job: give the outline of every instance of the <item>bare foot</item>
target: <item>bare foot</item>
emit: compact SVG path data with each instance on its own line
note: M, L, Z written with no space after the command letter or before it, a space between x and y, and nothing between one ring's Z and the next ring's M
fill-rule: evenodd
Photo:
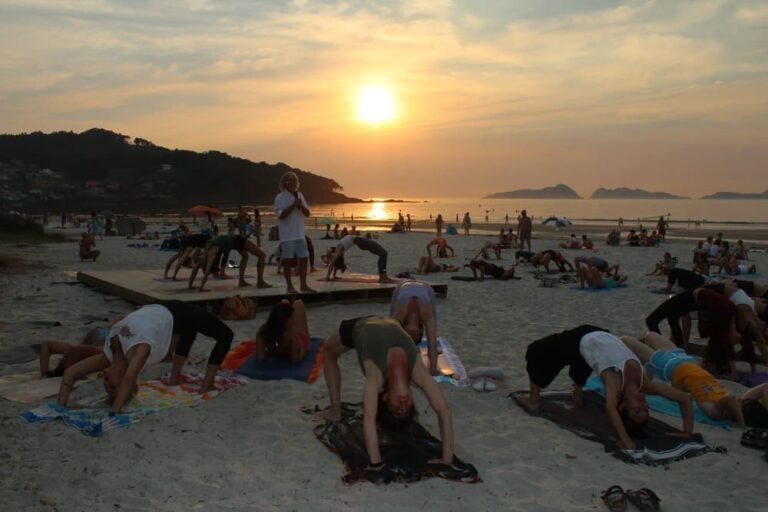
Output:
M259 281L257 284L257 288L270 288L273 286L265 281Z
M198 391L199 394L204 394L211 391L215 391L218 389L213 385L212 385L208 387L203 387L202 385Z
M538 409L539 403L532 400L530 396L518 396L517 399L518 403L519 403L528 410L533 411Z
M305 285L300 288L302 292L311 293L316 293L316 290L313 289L308 286Z
M291 294L297 294L297 293L296 289L292 287L288 287L286 290L286 293Z
M395 283L396 281L388 277L384 276L379 278L379 283Z
M244 280L241 280L238 285L240 287L245 287L250 286L252 285Z
M327 421L337 422L341 420L341 411L334 411L329 407L319 411L314 412L314 416L315 415Z

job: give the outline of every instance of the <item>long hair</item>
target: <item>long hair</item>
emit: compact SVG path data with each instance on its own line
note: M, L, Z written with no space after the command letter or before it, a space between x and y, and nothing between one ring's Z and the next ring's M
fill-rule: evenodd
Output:
M417 412L414 404L407 416L399 417L394 415L390 412L388 404L383 397L386 389L379 393L378 398L377 416L376 418L378 426L385 430L401 432L413 427L416 422L417 416Z
M268 343L272 344L276 344L282 339L285 328L285 324L294 311L292 305L284 302L280 302L274 306L269 315L266 322L259 328L257 336L259 336Z

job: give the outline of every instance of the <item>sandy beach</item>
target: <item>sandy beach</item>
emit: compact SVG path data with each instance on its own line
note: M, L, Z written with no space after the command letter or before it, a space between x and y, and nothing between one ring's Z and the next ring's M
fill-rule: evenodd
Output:
M519 281L456 282L439 273L419 277L431 282L449 283L447 298L438 301L438 334L447 337L467 367L500 366L507 378L497 391L486 393L440 385L453 411L456 453L477 467L483 482L472 485L432 479L405 485L344 484L342 461L319 443L311 432L316 420L300 411L301 407L328 404L323 376L311 385L294 381L252 381L200 406L159 412L134 425L92 439L60 423L27 425L17 416L31 406L0 400L0 499L5 510L276 510L353 510L530 511L605 510L599 493L614 484L633 489L651 487L662 499L662 510L766 510L763 474L767 466L760 451L740 446L741 429L696 425L708 444L726 447L728 454L711 454L654 468L624 463L604 452L603 448L541 419L525 414L507 395L514 390L527 388L524 354L527 344L538 338L585 322L603 326L618 334L644 335L644 317L665 298L648 290L662 285L662 278L645 276L667 250L688 269L693 242L671 241L657 248L607 247L596 237L597 253L629 273L629 287L605 293L584 293L567 286L540 288L529 267L518 267ZM88 328L133 309L133 305L83 286L56 283L73 280L70 273L81 270L161 269L171 253L127 246L134 241L116 237L96 241L102 255L96 263L79 262L76 242L22 246L3 244L0 253L20 260L0 276L0 307L3 312L0 349L52 339L77 342ZM308 316L312 334L325 337L342 319L389 312L388 301L311 305ZM389 251L389 274L413 270L432 234L415 232L408 234L381 234L379 241ZM363 381L355 357L342 359L343 400L359 401ZM461 265L475 254L487 236L449 236L457 255L443 262ZM269 311L261 307L255 320L227 322L239 340L251 339ZM374 256L354 249L346 258L351 271L376 273ZM188 361L200 371L214 342L199 336ZM571 229L544 234L536 228L533 250L553 248ZM421 423L437 435L437 419L420 393L415 393ZM101 382L88 382L74 392L75 399L102 393ZM37 369L37 361L19 365L0 365L0 376ZM749 254L761 273L768 271L768 255L758 250ZM332 241L321 240L322 231L310 230L318 257ZM284 286L275 266L267 266L266 279L275 286ZM145 369L143 377L154 377L170 369L166 364ZM24 321L57 320L58 327L35 328ZM551 388L564 390L571 385L564 371ZM513 251L506 250L500 265L514 264ZM656 415L677 427L680 419ZM592 251L567 251L569 259ZM269 255L277 242L263 242Z

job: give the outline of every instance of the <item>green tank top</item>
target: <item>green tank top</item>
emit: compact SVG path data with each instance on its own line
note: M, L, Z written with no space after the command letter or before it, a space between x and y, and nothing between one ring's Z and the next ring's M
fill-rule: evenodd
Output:
M362 317L356 322L353 331L353 338L359 362L364 371L363 362L370 359L380 370L385 379L387 374L387 357L389 349L393 347L402 347L406 354L409 376L418 356L418 352L411 337L406 333L399 322L393 318L378 316Z

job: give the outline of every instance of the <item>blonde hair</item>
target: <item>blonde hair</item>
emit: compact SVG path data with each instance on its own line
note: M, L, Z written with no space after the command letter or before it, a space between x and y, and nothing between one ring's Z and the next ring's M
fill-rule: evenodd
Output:
M288 178L292 177L296 179L297 183L299 182L298 177L295 173L291 171L287 171L281 175L279 185L280 191L285 190L285 183L288 179Z

